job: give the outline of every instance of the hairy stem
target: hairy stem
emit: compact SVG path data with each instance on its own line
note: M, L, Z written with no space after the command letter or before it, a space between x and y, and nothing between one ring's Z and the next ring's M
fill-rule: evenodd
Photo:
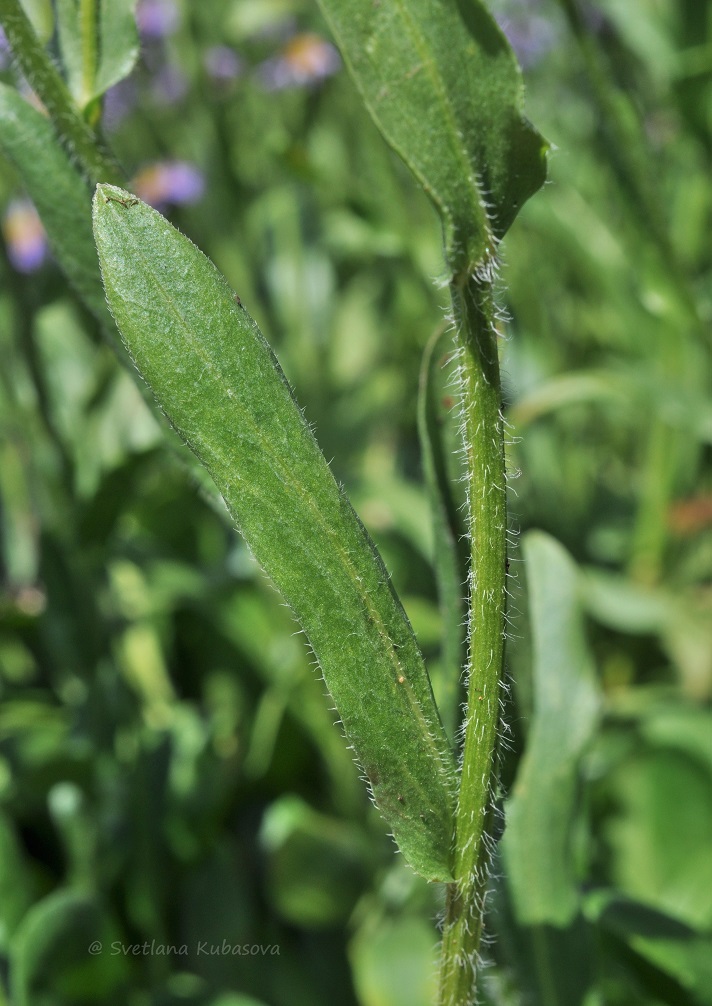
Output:
M101 181L121 181L121 173L89 125L78 112L67 86L36 35L28 18L18 0L0 0L0 21L21 70L45 107L66 150L92 184Z
M476 966L482 930L491 843L491 828L504 642L506 556L506 494L501 391L496 332L494 327L491 282L474 276L463 283L453 283L452 294L461 362L461 387L469 497L469 527L471 547L468 684L468 702L465 722L461 781L456 824L455 881L448 892L441 961L440 1006L466 1006L474 1001Z

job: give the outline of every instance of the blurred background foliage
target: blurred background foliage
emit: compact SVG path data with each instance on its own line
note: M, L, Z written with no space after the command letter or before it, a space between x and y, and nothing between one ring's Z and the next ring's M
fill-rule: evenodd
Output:
M156 419L48 255L41 226L10 167L0 164L2 218L0 453L0 1003L213 1006L426 1005L433 999L439 892L407 871L371 806L297 628L228 521L211 485ZM513 821L493 886L484 1003L699 1006L712 1003L712 508L710 338L712 315L712 9L702 0L499 1L492 6L525 67L528 114L554 145L548 186L527 205L503 246L502 301L510 469L521 471L510 498L513 527L548 532L528 539L528 600L519 550L512 553L513 592L503 802ZM432 528L420 467L415 403L421 354L445 310L437 217L362 108L314 5L306 0L142 0L137 9L143 50L135 72L106 95L105 132L137 192L159 207L219 265L273 345L325 452L381 550L431 665L437 672L441 625L432 564ZM195 953L198 942L262 947L256 954ZM53 46L51 5L33 0L35 19ZM6 48L0 47L3 80L16 80ZM188 945L189 955L161 955L158 945ZM150 948L137 955L111 951L115 943Z

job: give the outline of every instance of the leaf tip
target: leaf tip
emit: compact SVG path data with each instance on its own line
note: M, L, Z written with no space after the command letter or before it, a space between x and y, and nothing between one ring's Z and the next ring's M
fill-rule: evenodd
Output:
M119 208L127 209L142 202L135 195L117 186L107 183L98 183L95 190L93 201L93 211L95 219L100 209L109 204L113 204Z

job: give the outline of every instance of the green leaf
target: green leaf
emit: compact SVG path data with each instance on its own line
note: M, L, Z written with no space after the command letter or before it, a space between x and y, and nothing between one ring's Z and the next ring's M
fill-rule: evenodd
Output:
M434 533L434 560L443 624L440 682L434 677L434 684L442 717L450 736L454 737L458 727L462 703L465 699L463 684L466 650L467 541L465 515L466 497L460 453L460 412L454 387L455 346L452 332L440 329L434 334L427 346L422 360L418 408L418 421L424 472L431 508Z
M595 931L579 913L565 928L542 924L527 926L518 925L515 917L506 875L495 882L490 910L490 924L501 946L501 962L505 965L509 988L514 987L527 1006L592 1006L591 991L595 982L596 950ZM495 999L495 1003L502 1003L503 999Z
M557 926L567 925L577 912L578 899L570 839L580 757L593 732L598 717L599 699L595 670L587 646L578 592L578 573L573 561L558 542L541 532L528 533L523 544L529 590L533 646L534 710L526 747L507 809L503 849L517 918L521 924L547 923Z
M139 43L134 14L136 0L102 0L98 5L98 23L86 23L86 5L79 0L58 0L57 7L58 31L63 63L70 91L81 108L106 92L109 88L129 75L135 65L139 51Z
M21 0L22 6L31 23L34 30L43 43L47 43L51 38L53 32L54 22L54 17L51 0Z
M57 0L56 6L58 38L62 60L62 64L69 90L76 101L83 103L84 95L84 65L80 19L80 0Z
M355 935L349 947L349 953L358 1001L363 1006L430 1006L436 998L436 971L433 952L436 944L434 927L423 919L404 913L399 917L368 918Z
M690 744L680 743L680 732L686 728L681 715L676 724L663 710L657 713L650 711L634 729L630 712L616 730L601 737L596 750L599 773L601 764L606 769L597 803L597 842L610 884L625 894L692 926L712 930L712 861L708 853L712 842L712 781L709 758L704 756L696 731L710 733L709 717L686 716ZM630 746L623 756L619 753L622 742Z
M70 282L92 313L111 331L113 327L102 292L100 276L92 239L89 190L60 144L48 119L30 105L12 88L0 83L0 150L14 165L44 224L53 253Z
M345 924L366 884L368 875L368 844L362 834L351 824L316 812L295 795L287 795L274 803L267 809L262 822L260 838L265 854L267 892L275 912L291 924L303 928L318 928Z
M37 882L28 868L14 825L4 814L0 812L0 952L5 953L9 942L19 922L33 899Z
M487 263L524 202L544 183L547 144L522 115L522 83L518 65L510 46L484 5L476 0L378 0L318 0L375 123L423 185L443 217L448 264L454 273L471 272L479 265Z
M97 98L132 72L139 54L139 42L134 13L137 0L102 0L100 8L99 25L100 40L99 59L94 95Z
M449 880L455 781L454 763L415 638L375 548L330 471L274 357L253 320L209 260L153 210L120 188L100 185L94 199L94 229L108 302L133 359L174 427L209 470L234 519L257 558L289 604L306 633L376 801L410 865L430 880Z
M623 897L617 891L601 890L592 893L586 900L586 913L595 923L598 929L616 937L641 959L672 978L680 986L674 994L676 1003L688 1001L698 1006L712 1006L712 958L709 935L695 930L645 904ZM662 983L662 976L653 974L653 985L659 988Z
M12 943L9 955L12 1002L17 1006L43 1006L58 1002L93 1002L99 1004L116 1000L107 998L125 976L126 967L125 958L111 953L110 947L117 935L114 926L93 896L71 890L58 890L35 904L27 913Z
M92 182L121 179L121 171L85 117L81 114L65 82L32 26L19 0L0 0L0 21L19 67L46 110L56 129L60 141L79 171ZM87 6L89 23L82 22L82 44L88 90L94 75L95 52L94 0L90 0Z

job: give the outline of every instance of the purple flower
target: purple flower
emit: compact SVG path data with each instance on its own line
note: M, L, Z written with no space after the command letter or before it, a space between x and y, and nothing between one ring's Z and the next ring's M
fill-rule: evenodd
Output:
M11 200L6 210L2 222L2 232L6 243L8 256L15 269L23 273L31 273L37 271L46 259L48 251L48 245L46 233L34 206L30 200L25 198Z
M161 39L175 32L179 24L179 12L174 0L139 0L136 12L136 19L139 32L144 39Z
M548 52L555 48L559 35L558 25L552 19L542 12L537 12L537 8L541 8L540 0L507 0L498 6L495 16L521 64L525 69L534 65Z
M151 81L151 94L156 103L162 105L172 105L178 103L186 94L189 88L188 78L180 68L166 63L160 68Z
M202 198L205 188L205 180L203 174L196 166L184 161L164 161L144 167L135 178L133 184L134 191L145 201L157 208L163 208L169 205L184 205L196 203Z
M265 90L277 90L294 86L302 86L315 84L332 75L340 69L341 61L338 52L333 45L314 33L302 33L292 37L279 54L263 62L257 70Z
M106 130L111 131L117 128L123 119L134 109L138 101L138 91L135 78L129 77L119 82L108 90L105 95L103 109L103 123Z
M238 77L242 73L243 62L234 50L224 45L219 45L207 49L203 57L203 64L209 77L218 84L228 82Z

